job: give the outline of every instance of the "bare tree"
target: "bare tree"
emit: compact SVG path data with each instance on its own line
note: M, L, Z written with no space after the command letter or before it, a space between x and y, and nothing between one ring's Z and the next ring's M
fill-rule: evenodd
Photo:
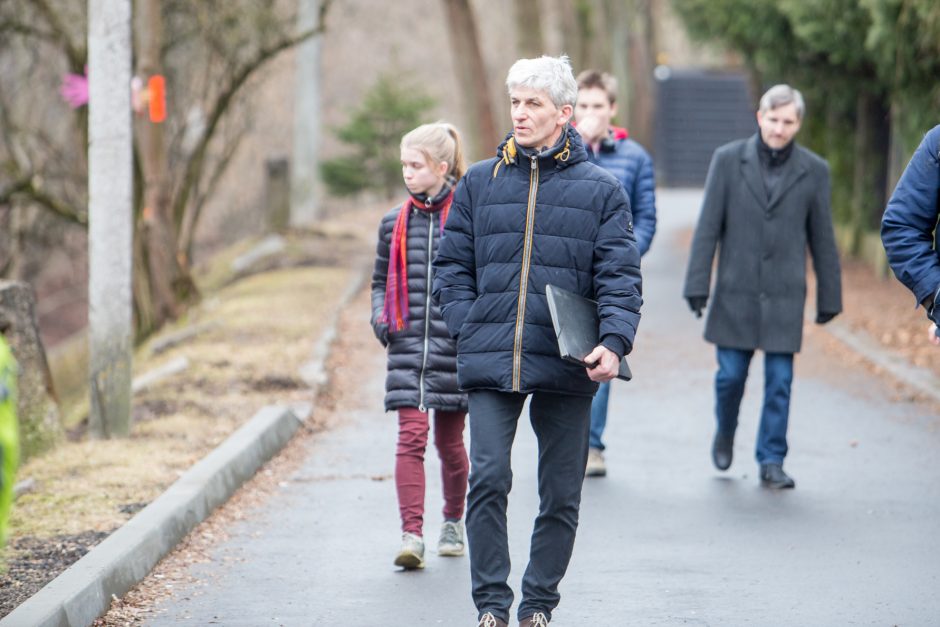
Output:
M627 0L627 18L624 23L628 26L629 74L628 88L629 98L629 109L627 123L634 138L648 148L652 148L655 118L656 82L653 75L655 64L655 33L652 14L652 0ZM620 12L625 0L613 0L621 6Z
M444 0L457 77L464 102L469 109L464 136L469 140L471 156L479 158L500 140L500 135L497 129L489 96L489 85L479 42L475 18L468 0Z
M544 46L542 33L541 4L540 0L514 0L516 32L518 37L518 52L521 57L532 58L544 54Z
M175 224L171 211L171 193L165 141L165 124L151 121L148 116L139 116L137 122L137 139L141 189L137 193L144 199L140 217L136 256L144 262L137 270L138 299L149 301L148 306L138 308L140 316L153 316L142 324L146 328L178 316L185 298L196 290L177 254ZM162 53L163 43L163 17L159 0L136 0L137 75L146 85L152 77L163 77Z

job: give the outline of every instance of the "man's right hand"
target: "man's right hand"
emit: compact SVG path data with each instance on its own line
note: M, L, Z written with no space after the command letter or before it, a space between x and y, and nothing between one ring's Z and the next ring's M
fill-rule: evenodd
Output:
M706 307L708 296L694 296L692 297L686 297L690 308L695 314L696 318L701 318L703 310Z

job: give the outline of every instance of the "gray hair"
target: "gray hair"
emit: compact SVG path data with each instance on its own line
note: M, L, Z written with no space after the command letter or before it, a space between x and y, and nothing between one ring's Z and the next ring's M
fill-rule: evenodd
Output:
M542 56L532 59L521 59L515 62L508 71L506 82L507 88L510 92L517 87L526 87L547 93L556 107L560 108L565 105L575 106L577 98L578 89L569 60L565 54L559 57Z
M759 111L763 113L791 103L794 104L799 119L802 120L805 112L805 105L801 92L795 89L786 84L779 84L770 88L761 98L759 104Z

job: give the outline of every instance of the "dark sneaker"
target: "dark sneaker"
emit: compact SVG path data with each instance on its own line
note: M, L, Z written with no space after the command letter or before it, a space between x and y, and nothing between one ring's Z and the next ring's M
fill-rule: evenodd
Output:
M781 464L762 464L760 467L760 480L763 487L774 489L791 489L795 487L795 481L783 471Z
M477 627L508 627L508 623L500 619L495 617L495 615L490 612L485 612L480 618Z
M716 432L713 442L712 451L712 459L716 468L723 471L728 469L732 463L733 455L733 438L725 436Z
M542 612L536 612L531 617L520 619L520 627L548 627L549 623L547 615Z

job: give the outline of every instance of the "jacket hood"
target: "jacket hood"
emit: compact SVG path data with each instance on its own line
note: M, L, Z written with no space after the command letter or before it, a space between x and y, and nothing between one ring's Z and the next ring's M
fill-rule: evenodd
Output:
M557 169L562 169L588 159L587 154L579 133L574 130L570 124L566 124L558 141L553 147L537 155L541 167L545 167L550 164ZM500 163L507 165L514 165L518 163L520 157L526 149L519 146L515 143L514 132L509 132L497 148L496 155Z

